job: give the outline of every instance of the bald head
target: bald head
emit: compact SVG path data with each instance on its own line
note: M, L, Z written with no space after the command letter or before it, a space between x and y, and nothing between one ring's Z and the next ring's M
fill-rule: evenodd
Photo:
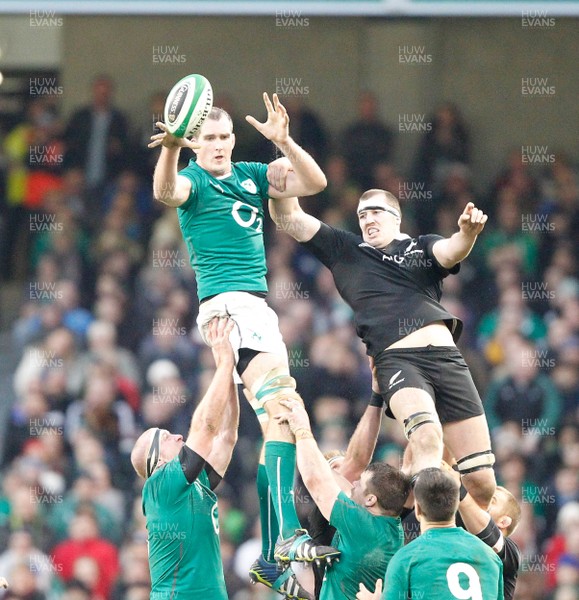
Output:
M150 428L143 433L137 440L131 453L131 462L138 475L144 479L147 479L146 470L146 462L149 449L157 428Z

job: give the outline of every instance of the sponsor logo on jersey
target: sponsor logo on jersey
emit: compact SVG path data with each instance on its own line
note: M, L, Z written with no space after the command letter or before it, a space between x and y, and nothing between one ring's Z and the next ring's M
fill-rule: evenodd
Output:
M250 193L252 194L256 194L257 192L257 187L255 183L250 179L246 179L245 181L241 182L241 186L245 189Z

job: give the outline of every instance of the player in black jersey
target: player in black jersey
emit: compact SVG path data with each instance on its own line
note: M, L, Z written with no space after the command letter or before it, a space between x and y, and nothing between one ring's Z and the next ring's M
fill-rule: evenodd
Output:
M422 469L441 465L443 440L456 458L465 487L480 506L486 509L495 490L494 463L488 428L481 401L465 361L455 345L463 324L440 304L443 278L460 270L460 261L467 257L488 217L470 202L458 219L459 230L449 238L431 234L412 238L400 232L401 214L400 204L394 195L384 190L369 190L361 196L357 210L362 236L330 227L302 210L297 199L270 200L270 213L279 228L285 230L318 257L331 270L338 292L353 310L357 332L375 363L387 414L396 418L403 427L411 449L413 475ZM267 176L274 187L281 189L288 166L282 159L270 165Z

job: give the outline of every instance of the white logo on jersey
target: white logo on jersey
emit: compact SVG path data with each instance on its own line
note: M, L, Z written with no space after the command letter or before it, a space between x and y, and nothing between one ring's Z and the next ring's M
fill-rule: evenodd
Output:
M401 374L401 370L397 372L390 378L389 383L388 389L392 389L394 386L399 384L406 380L404 379L406 378L398 379L397 379L400 374Z
M248 191L248 192L252 194L256 194L257 193L257 189L256 184L250 179L244 180L246 181L241 182L241 186Z

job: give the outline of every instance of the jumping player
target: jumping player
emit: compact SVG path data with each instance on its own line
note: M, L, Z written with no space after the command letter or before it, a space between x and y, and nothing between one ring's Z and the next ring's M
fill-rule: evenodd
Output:
M458 220L459 231L448 238L430 234L412 238L400 232L401 210L397 198L387 191L375 189L365 192L360 198L357 211L362 236L330 227L302 210L296 198L269 201L272 218L316 256L331 270L338 291L353 310L357 330L376 366L380 388L386 404L386 414L394 416L403 427L410 446L412 460L411 471L414 475L426 467L439 467L442 458L443 440L457 459L459 471L470 494L482 508L487 508L495 488L494 463L487 423L480 398L466 364L455 344L463 324L439 303L442 293L442 279L459 271L461 261L467 257L488 217L469 202ZM292 167L282 158L271 166L268 175L273 184L282 190L285 175Z
M180 226L189 251L191 264L196 274L200 306L197 323L202 336L207 342L207 325L214 316L229 314L236 324L232 337L238 375L254 400L252 404L261 424L265 440L265 464L258 473L259 498L267 498L269 486L283 548L290 539L293 560L312 560L328 556L333 549L317 548L301 529L290 490L293 486L295 463L295 441L290 432L270 418L280 412L279 397L299 397L295 390L295 380L290 376L286 349L279 330L277 317L264 300L267 293L265 252L263 238L263 201L272 198L315 194L326 187L326 178L316 162L289 135L289 117L275 93L272 101L264 94L268 120L263 124L248 115L247 120L288 158L293 168L283 192L276 191L266 180L267 164L251 162L230 162L235 139L231 117L224 110L214 107L194 140L176 138L167 132L164 123L156 123L163 132L152 136L149 147L162 146L154 176L154 194L157 199L177 209ZM269 578L277 573L274 560L289 561L290 557L276 552L272 549L256 568L270 568ZM191 148L197 156L184 170L177 172L179 154L182 147ZM266 503L260 510L267 511Z

